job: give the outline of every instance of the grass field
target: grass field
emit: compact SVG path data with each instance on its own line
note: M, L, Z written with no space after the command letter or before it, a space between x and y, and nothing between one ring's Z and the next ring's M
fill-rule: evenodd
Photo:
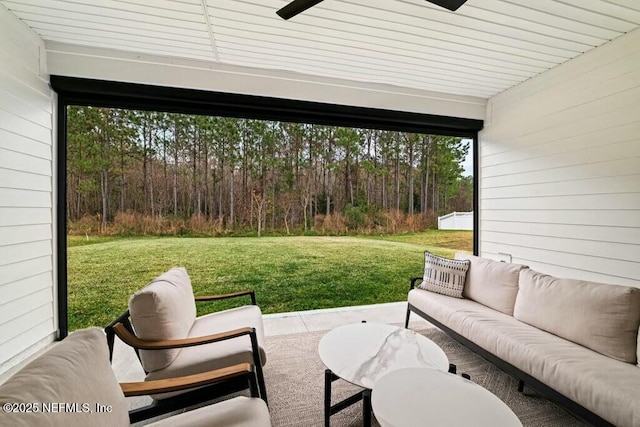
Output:
M472 232L448 231L430 231L416 234L374 237L309 237L155 238L92 238L70 236L68 254L69 322L70 330L90 326L105 326L126 309L129 296L160 274L173 266L185 266L190 275L195 294L203 295L230 292L251 288L256 291L258 303L264 313L272 313L399 301L405 300L410 277L421 274L424 250L450 257L455 250L472 251ZM198 304L198 315L248 302L248 298L241 301Z

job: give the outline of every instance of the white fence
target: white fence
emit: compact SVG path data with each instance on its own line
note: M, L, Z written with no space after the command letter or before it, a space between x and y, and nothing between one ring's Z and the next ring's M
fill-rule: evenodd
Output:
M473 230L474 216L474 212L454 212L443 216L438 217L438 229L443 230Z

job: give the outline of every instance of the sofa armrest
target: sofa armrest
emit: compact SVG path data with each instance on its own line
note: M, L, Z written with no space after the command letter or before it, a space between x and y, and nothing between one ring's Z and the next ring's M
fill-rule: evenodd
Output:
M244 363L193 375L151 381L124 383L119 383L125 397L138 396L178 391L192 388L205 386L224 381L232 378L244 376L250 377L253 373L251 365L247 363Z
M423 277L411 277L410 280L410 289L408 290L411 290L415 288L415 283L418 281L423 279Z
M216 295L202 296L194 296L196 302L209 301L213 301L226 299L249 295L251 298L252 305L256 305L256 301L255 294L254 290L246 290L232 293Z

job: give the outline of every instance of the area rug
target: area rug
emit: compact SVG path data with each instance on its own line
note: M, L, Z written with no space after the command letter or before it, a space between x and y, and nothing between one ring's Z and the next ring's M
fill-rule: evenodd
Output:
M324 331L268 337L266 341L268 359L265 372L272 422L274 427L323 426L324 366L319 358L317 348ZM519 418L525 427L552 426L572 427L585 425L570 414L544 398L526 390L524 394L517 392L517 380L450 338L443 332L435 327L417 331L432 340L444 350L451 363L457 364L458 374L465 373L469 374L474 382L486 388L507 404ZM331 426L340 427L354 427L362 425L362 401L331 417ZM360 389L342 380L337 380L333 386L333 403L352 394ZM374 418L373 425L378 426ZM453 401L452 408L456 408Z

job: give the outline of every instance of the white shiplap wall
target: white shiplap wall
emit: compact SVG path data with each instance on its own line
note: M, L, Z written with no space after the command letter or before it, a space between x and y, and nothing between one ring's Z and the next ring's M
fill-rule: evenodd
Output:
M142 54L98 47L81 46L55 42L46 42L49 74L86 78L234 93L372 108L384 109L476 119L483 119L487 99L407 88L384 84L352 81L330 77L322 77L281 70L269 70L190 59L171 58L157 55Z
M480 237L482 254L497 259L508 258L549 274L640 287L640 30L636 30L494 97L488 103L485 127L480 136Z
M48 83L44 45L37 35L0 4L0 374L55 339L54 308L52 180L53 173L52 142L53 95Z

